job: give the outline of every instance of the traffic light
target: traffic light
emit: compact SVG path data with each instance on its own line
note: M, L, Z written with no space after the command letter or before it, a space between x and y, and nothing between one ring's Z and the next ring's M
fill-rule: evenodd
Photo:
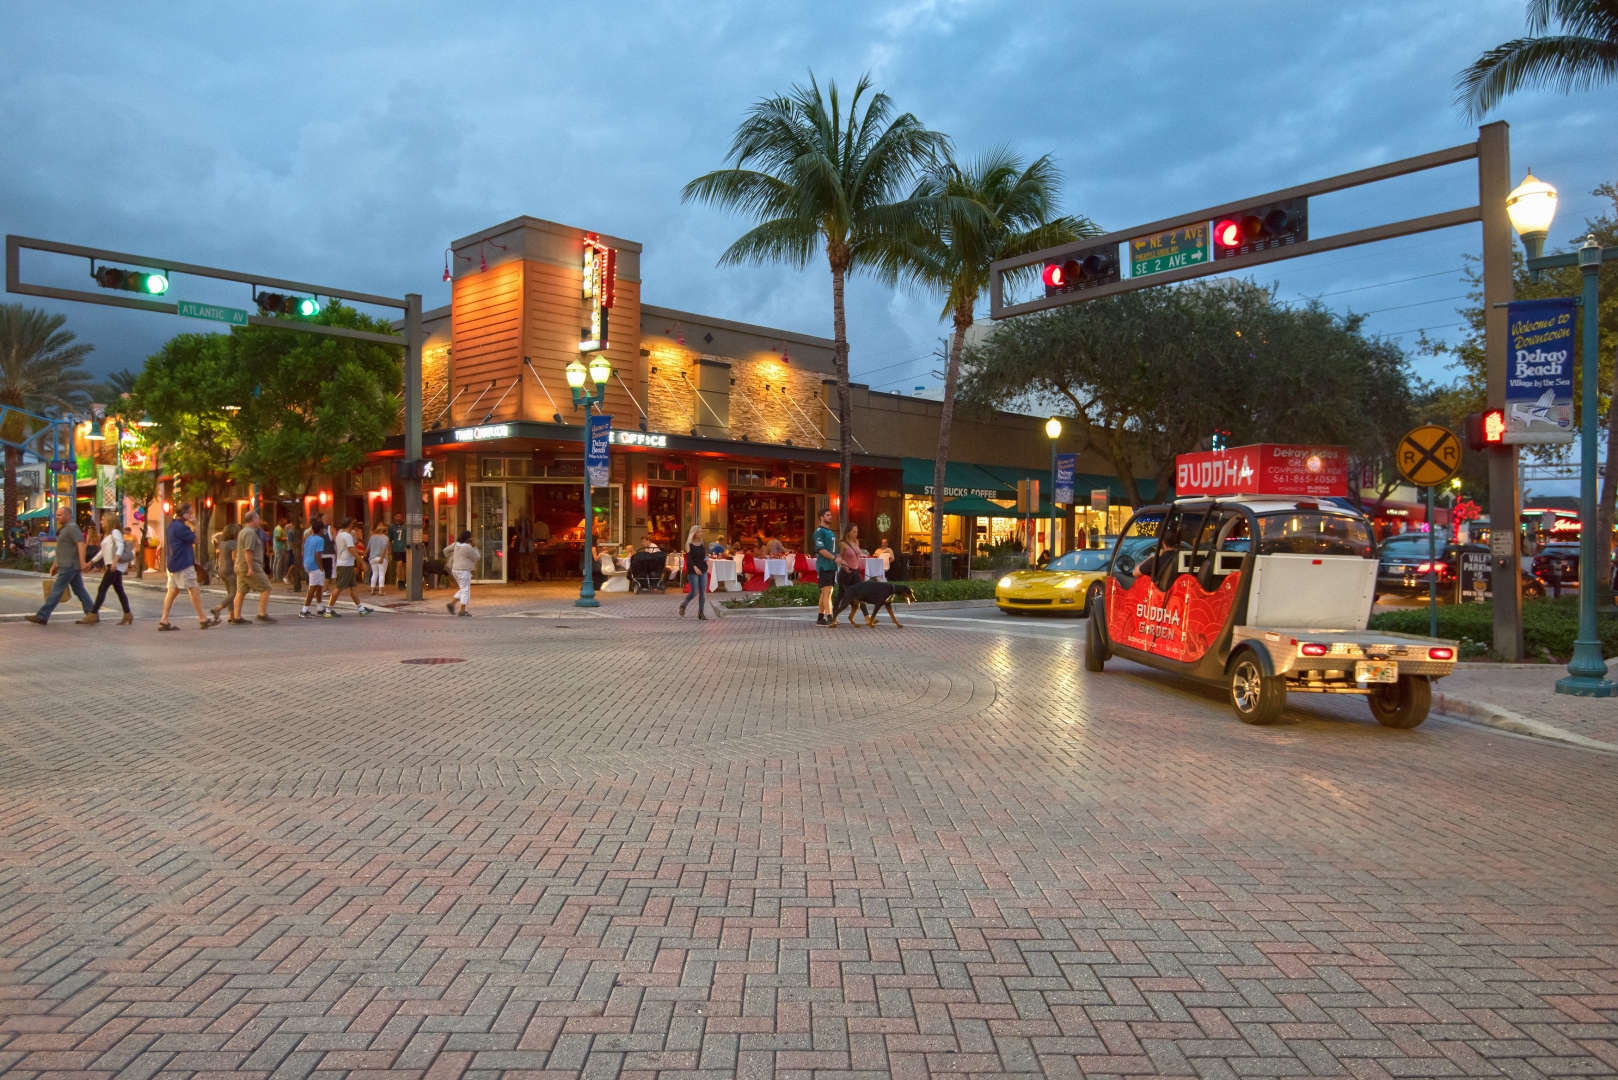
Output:
M1082 289L1120 281L1120 264L1115 247L1103 247L1075 253L1064 261L1047 263L1041 274L1046 296L1060 295Z
M1226 259L1267 249L1307 241L1307 198L1301 198L1245 209L1224 217L1213 223L1214 260Z
M94 270L92 276L102 288L121 290L153 295L165 294L169 286L168 278L163 273L134 271L113 267L102 266Z
M1465 420L1465 431L1468 445L1473 450L1480 451L1504 445L1504 438L1506 430L1505 414L1503 409L1495 408L1479 413L1468 414Z
M309 318L319 313L320 305L315 298L273 293L260 293L254 298L262 314L288 315L299 318Z

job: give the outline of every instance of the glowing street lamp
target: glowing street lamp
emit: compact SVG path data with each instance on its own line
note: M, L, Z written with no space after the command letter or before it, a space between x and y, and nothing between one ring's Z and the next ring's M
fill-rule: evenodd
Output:
M1529 259L1539 258L1557 209L1558 195L1556 187L1535 178L1530 171L1523 182L1508 195L1506 208L1511 223L1522 239ZM1533 279L1539 278L1536 270Z
M599 354L592 358L588 367L577 359L570 362L565 369L566 380L572 392L575 412L584 407L588 412L589 406L600 406L605 400L605 386L613 373L609 359ZM585 389L587 379L595 384L593 392Z
M1057 469L1057 441L1062 431L1062 424L1058 418L1050 417L1044 426L1044 430L1051 443L1051 520L1049 538L1052 552L1057 554L1056 549L1056 491Z

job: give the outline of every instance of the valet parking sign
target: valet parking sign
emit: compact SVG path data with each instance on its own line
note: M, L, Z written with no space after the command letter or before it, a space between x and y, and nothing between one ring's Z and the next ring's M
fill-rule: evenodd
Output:
M1574 297L1511 302L1508 306L1510 355L1505 404L1506 429L1502 442L1509 444L1573 443L1576 434L1573 419L1573 341L1577 307Z

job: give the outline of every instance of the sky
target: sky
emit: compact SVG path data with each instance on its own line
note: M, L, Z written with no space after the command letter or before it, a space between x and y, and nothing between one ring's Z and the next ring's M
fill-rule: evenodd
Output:
M718 268L719 255L750 223L729 212L681 203L682 185L723 163L733 130L751 104L814 75L849 86L864 73L903 110L950 136L962 157L1003 145L1028 158L1050 153L1065 175L1062 207L1112 230L1476 139L1476 126L1452 106L1454 75L1484 50L1523 33L1524 0L1301 2L1170 0L1044 3L937 0L787 3L341 3L6 4L7 45L0 56L0 231L386 294L422 293L428 308L448 302L443 250L452 240L525 213L642 242L644 302L830 337L830 276L824 265ZM1413 348L1418 330L1455 340L1466 256L1480 251L1478 225L1282 262L1252 275L1286 299L1369 313L1367 328ZM1530 166L1563 195L1550 247L1568 243L1604 205L1589 191L1616 176L1610 132L1618 88L1574 95L1520 94L1484 119L1511 122L1513 182ZM848 293L852 372L857 381L900 393L934 385L942 299L854 279ZM1476 168L1469 163L1311 202L1313 236L1476 204ZM97 373L135 367L171 335L205 325L176 317L25 297L68 316ZM28 279L88 287L83 261L28 259ZM250 307L244 286L191 285L185 297ZM1441 358L1414 357L1418 375L1451 378Z

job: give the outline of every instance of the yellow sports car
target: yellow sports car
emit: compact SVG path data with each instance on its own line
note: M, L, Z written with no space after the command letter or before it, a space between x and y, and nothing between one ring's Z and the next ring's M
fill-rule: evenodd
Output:
M1055 558L1043 569L1015 570L1003 577L997 582L995 599L997 607L1009 613L1053 612L1085 615L1101 595L1112 552L1109 548L1071 551Z

